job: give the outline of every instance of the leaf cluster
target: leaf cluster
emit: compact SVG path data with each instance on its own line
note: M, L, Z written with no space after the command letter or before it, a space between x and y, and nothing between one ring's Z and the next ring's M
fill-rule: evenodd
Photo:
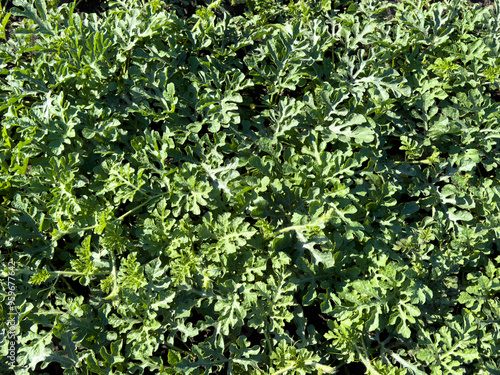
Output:
M0 47L0 235L1 261L16 260L16 307L19 314L16 373L113 374L325 374L348 369L351 363L361 362L370 374L454 374L499 372L499 325L500 121L499 87L500 35L498 8L469 5L468 1L334 2L252 0L240 5L246 10L237 16L226 1L196 2L193 11L179 15L183 2L113 0L101 15L75 12L76 3L48 6L44 0L14 0L15 30ZM8 374L8 340L2 340L0 370ZM1 291L2 317L7 318L8 289Z

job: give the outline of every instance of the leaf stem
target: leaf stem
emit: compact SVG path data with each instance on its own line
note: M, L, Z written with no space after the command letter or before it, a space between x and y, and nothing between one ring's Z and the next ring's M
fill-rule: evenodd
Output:
M425 372L424 372L420 370L414 365L408 362L402 358L396 353L389 349L384 348L384 350L388 352L395 360L405 367L411 369L415 375L425 375Z
M112 299L118 295L117 275L116 268L116 261L115 256L113 250L110 249L110 256L112 264L112 270L111 275L113 278L113 289L110 294L106 297L103 298L106 300Z
M164 192L166 193L158 194L150 198L141 204L135 207L124 214L117 218L112 221L113 224L124 219L127 216L142 207L148 204L153 200L161 197L168 193L169 192Z
M267 325L266 323L266 327L264 329L264 334L265 338L268 348L269 352L268 363L269 367L271 364L270 356L273 351L272 349L272 345L270 339L269 340L268 329ZM266 322L267 323L267 320Z
M297 368L297 367L294 361L294 364L286 367L276 372L274 372L270 375L277 375L285 373L290 370Z
M283 228L277 231L276 234L281 234L290 231L299 231L303 229L306 229L314 224L310 223L308 224L300 225L296 225Z
M370 373L370 374L377 375L382 375L373 367L368 359L364 357L356 343L354 343L354 345L355 349L358 354L359 357L362 362L366 367Z
M46 271L50 274L56 276L86 276L86 274L81 272L73 271ZM33 275L37 272L34 271L25 269L20 269L15 271L20 274ZM93 275L108 275L108 273L106 272L100 271L102 272L97 272L91 274Z

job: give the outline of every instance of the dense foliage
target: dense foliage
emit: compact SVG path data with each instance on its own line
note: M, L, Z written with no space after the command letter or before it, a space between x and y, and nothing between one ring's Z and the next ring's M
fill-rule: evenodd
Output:
M357 2L256 0L225 2L112 0L101 14L76 13L75 3L47 6L44 0L16 0L1 29L6 33L0 48L0 211L0 244L4 286L0 294L4 326L14 301L18 312L16 374L217 374L313 374L354 372L352 363L359 362L368 374L494 374L500 372L500 168L500 52L500 7L474 7L464 0L387 2L367 0ZM10 373L8 340L4 329L0 351L0 373ZM16 284L10 295L6 280L13 273Z

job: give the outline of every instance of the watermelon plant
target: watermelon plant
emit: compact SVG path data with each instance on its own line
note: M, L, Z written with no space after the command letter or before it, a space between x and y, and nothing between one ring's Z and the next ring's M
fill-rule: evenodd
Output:
M214 1L109 0L99 13L80 12L77 2L48 4L43 0L13 0L13 7L3 12L0 52L0 244L2 265L0 367L1 374L103 374L491 374L500 373L500 206L500 12L500 2L484 7L461 0L345 1L280 0Z

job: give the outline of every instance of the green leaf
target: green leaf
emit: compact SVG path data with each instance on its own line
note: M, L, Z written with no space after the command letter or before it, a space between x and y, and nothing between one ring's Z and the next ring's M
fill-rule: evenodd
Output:
M352 138L357 142L363 143L364 142L368 143L372 142L375 138L375 132L371 128L358 126L352 130L351 126L356 125L361 125L366 123L367 121L363 115L359 114L355 114L350 116L348 120L338 125L335 124L339 122L334 120L334 124L329 127L334 136L343 142L350 142Z
M470 221L474 219L473 215L469 212L461 210L458 210L454 208L450 208L448 211L448 217L453 221L459 221L457 220L464 221Z
M34 0L36 8L25 0L14 0L13 3L16 6L20 6L24 8L24 11L17 8L12 8L11 13L16 16L25 17L29 19L39 26L39 31L36 33L41 33L50 35L54 37L55 34L49 22L47 13L47 9L46 5L45 0Z
M33 327L33 330L24 337L22 341L26 343L26 345L18 349L18 354L17 363L22 366L28 366L33 371L38 364L50 358L52 351L49 346L52 340L52 333L42 331L38 334L38 327Z
M2 14L0 14L1 15L0 30L0 38L5 39L6 39L6 37L5 30L9 21L11 14L9 11L8 13Z

